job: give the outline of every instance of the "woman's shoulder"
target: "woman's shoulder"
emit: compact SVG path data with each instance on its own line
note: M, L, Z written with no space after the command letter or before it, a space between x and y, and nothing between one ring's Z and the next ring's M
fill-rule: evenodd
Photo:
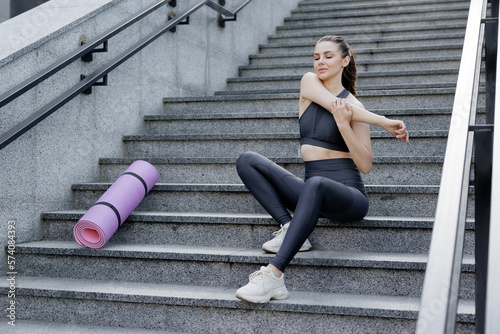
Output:
M313 72L307 72L302 76L302 80L314 79L318 80L317 74Z
M304 87L304 85L308 85L307 86L316 84L319 82L321 82L316 73L310 72L308 72L304 74L301 79L301 87Z
M355 105L361 108L365 109L364 105L352 94L350 94L346 97L346 101L347 100L354 105Z

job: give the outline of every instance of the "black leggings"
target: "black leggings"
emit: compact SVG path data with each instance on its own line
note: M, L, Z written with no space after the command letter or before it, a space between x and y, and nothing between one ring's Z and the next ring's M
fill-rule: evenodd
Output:
M245 152L238 159L236 163L238 173L243 182L256 199L277 222L283 225L292 221L279 251L270 263L283 271L312 232L316 225L319 218L323 217L337 221L353 221L362 219L368 211L368 198L359 171L352 160L346 158L311 161L305 162L305 180L297 177L268 159L254 152ZM294 211L293 219L288 210Z

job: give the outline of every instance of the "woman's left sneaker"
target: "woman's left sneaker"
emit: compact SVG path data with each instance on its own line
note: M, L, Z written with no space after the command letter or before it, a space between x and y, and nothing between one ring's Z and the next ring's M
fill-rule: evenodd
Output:
M262 249L267 252L272 253L278 253L279 250L282 244L290 224L290 221L288 224L282 225L280 230L273 232L274 238L268 241L262 245ZM299 252L306 251L308 251L312 246L308 239L306 239L306 240L299 250Z
M237 290L236 297L242 300L254 303L266 303L273 299L288 299L289 293L284 284L284 273L280 278L276 277L270 268L262 266L260 270L253 273L249 276L249 283Z

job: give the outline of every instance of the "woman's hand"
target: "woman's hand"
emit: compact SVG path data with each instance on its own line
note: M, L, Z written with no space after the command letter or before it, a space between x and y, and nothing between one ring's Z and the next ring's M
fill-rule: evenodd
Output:
M409 135L407 131L406 126L403 121L397 120L395 120L387 119L387 117L382 126L387 132L399 139L409 142Z
M334 117L336 122L338 126L346 125L350 125L353 113L351 104L347 101L343 99L337 98L332 101L331 106L331 112Z

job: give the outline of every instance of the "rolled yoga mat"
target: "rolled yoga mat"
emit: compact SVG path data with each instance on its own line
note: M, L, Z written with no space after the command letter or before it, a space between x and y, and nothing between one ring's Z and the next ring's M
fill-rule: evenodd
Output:
M154 166L145 161L137 160L130 165L127 169L110 187L82 217L75 225L73 231L74 237L78 244L92 248L102 248L106 243L153 187L158 179L158 173Z

